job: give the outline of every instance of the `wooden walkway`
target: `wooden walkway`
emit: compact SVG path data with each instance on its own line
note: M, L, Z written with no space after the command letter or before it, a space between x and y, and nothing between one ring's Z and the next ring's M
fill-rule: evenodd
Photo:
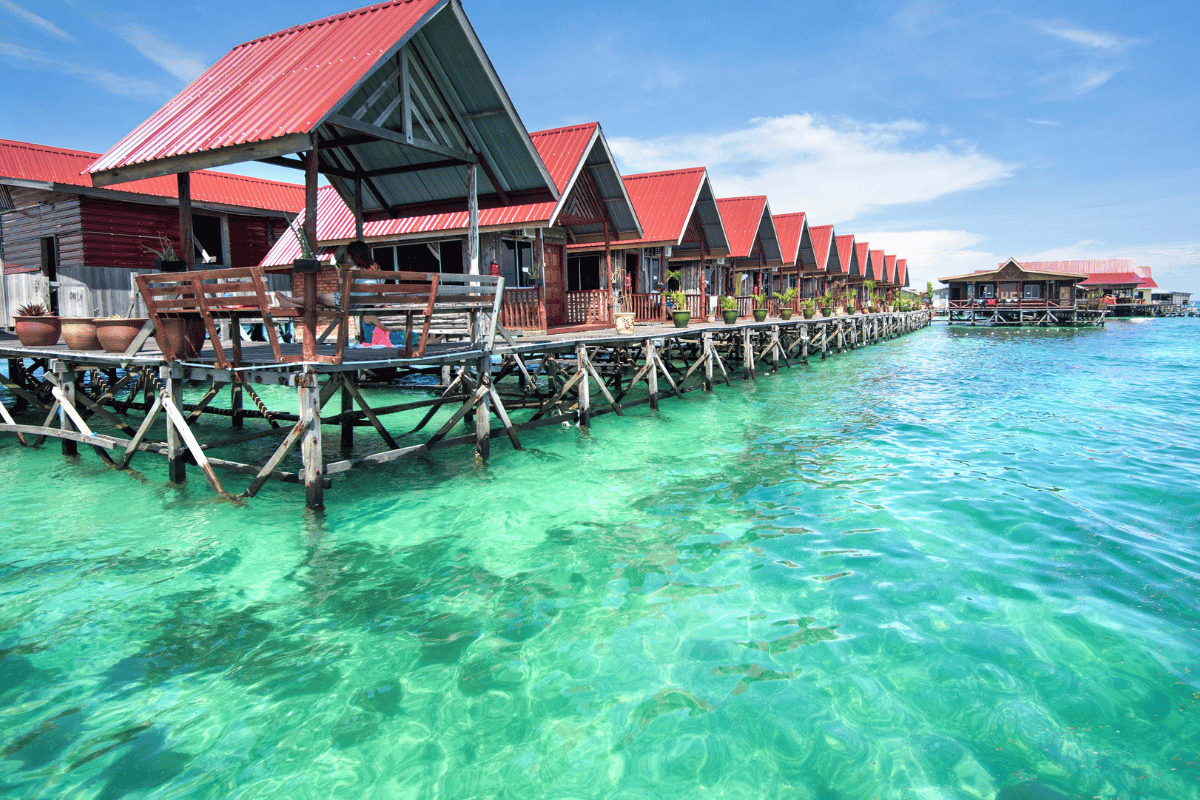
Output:
M5 384L15 401L12 411L0 405L0 430L22 446L40 447L47 439L59 440L64 455L76 457L82 444L114 469L127 470L143 453L164 456L170 482L186 482L189 464L199 469L214 492L236 501L251 498L270 480L304 484L308 508L321 508L332 476L471 443L478 458L489 458L491 439L504 436L519 450L521 432L569 421L586 429L593 417L647 404L655 410L664 399L712 389L717 381L729 382L881 342L926 327L932 319L928 311L754 323L638 326L631 336L610 330L499 338L491 353L452 342L429 346L421 358L400 358L392 348L347 348L343 363L277 363L267 343L242 343L240 366L220 369L210 345L190 360L167 362L150 341L136 356L74 351L63 346L27 349L8 334L0 334L0 355L10 366ZM373 408L363 395L363 387L413 376L424 379L427 396ZM256 439L275 442L270 458L252 465L215 455ZM298 392L296 411L268 407L264 387L290 387ZM330 461L322 434L332 427L338 431L341 457ZM229 418L229 430L214 438L212 425L196 425L204 416ZM249 478L240 492L227 489L221 478ZM299 343L282 345L284 357L300 353ZM193 396L202 393L196 402L184 402L185 386ZM338 397L336 410L326 408Z

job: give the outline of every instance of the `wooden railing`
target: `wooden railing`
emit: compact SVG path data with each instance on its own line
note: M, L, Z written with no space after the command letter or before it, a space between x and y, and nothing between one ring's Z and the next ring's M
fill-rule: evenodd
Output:
M505 288L501 316L501 321L505 328L512 330L546 330L546 322L543 315L542 286L523 288Z
M565 296L566 302L566 324L573 325L608 323L612 323L608 301L608 292L602 289L592 290L567 292Z
M624 296L625 308L634 313L636 322L656 322L664 320L661 295L655 294L629 294Z
M1076 300L1068 300L1030 299L1012 300L998 300L990 299L960 300L948 300L950 310L969 310L973 308L979 310L1016 309L1076 309Z

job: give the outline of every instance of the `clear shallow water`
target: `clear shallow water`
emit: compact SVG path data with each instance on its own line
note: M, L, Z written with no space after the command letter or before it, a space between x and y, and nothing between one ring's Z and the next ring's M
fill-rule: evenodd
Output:
M49 446L37 453L0 441L0 795L16 797L559 798L922 798L1199 797L1200 589L1200 325L1164 320L1076 332L948 332L943 326L876 347L625 418L599 418L590 436L559 427L525 435L527 454L498 445L488 468L472 467L464 450L337 481L324 519L303 515L297 487L271 487L244 509L211 500L200 478L184 489L167 488L157 466L144 482L103 470L89 453L70 464Z

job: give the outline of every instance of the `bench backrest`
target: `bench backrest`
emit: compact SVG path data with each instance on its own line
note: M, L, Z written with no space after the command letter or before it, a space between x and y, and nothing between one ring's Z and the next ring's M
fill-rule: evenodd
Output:
M174 273L155 273L139 275L136 279L139 290L152 317L195 313L223 316L239 312L244 313L249 309L264 309L268 304L262 273L256 268L228 268Z
M478 331L489 348L495 336L496 319L502 301L503 278L494 276L356 269L343 270L341 303L344 316L372 312L384 313L401 311L429 317L436 315L467 314L462 332L475 341L477 336L468 322L479 313L490 315L484 330Z

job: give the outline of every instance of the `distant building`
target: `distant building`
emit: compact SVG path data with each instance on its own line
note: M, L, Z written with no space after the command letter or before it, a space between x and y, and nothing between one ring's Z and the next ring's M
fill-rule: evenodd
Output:
M941 278L940 282L948 284L948 300L949 320L950 324L989 325L1065 325L1090 324L1093 316L1080 310L1076 297L1076 286L1085 279L1081 274L1030 269L1010 258L997 270Z

